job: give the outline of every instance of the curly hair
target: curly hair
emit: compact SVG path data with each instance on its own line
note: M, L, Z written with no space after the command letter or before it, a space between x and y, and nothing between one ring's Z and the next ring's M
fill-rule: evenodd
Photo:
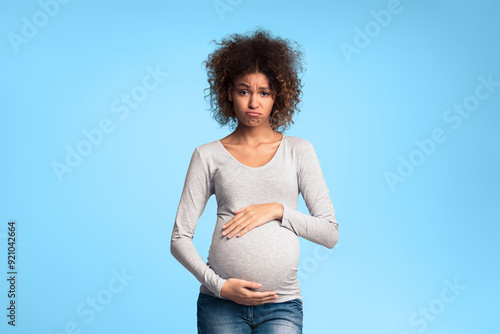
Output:
M208 75L209 91L205 98L210 97L210 109L216 121L222 126L229 124L232 128L238 123L233 108L233 102L228 100L228 91L238 77L245 74L259 72L264 74L268 78L271 91L275 94L274 104L269 119L271 128L281 133L286 130L294 123L292 119L295 113L301 112L298 106L302 95L302 83L298 75L304 71L303 53L298 43L278 37L274 38L271 33L259 27L253 33L228 35L219 42L213 40L219 47L209 55L204 62ZM296 44L298 48L294 48L292 44Z

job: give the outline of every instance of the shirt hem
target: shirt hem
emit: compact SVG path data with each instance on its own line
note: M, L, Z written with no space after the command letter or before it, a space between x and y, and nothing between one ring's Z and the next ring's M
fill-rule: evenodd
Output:
M302 296L299 294L293 294L291 295L280 296L272 303L281 303L296 299L298 299L302 300ZM218 297L207 288L203 285L200 285L200 293L206 294L219 299L227 300L231 301L230 299L222 297Z

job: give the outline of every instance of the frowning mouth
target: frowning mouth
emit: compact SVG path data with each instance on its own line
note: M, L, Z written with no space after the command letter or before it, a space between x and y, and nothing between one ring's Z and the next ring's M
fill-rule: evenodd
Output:
M246 112L246 115L251 116L260 116L261 114L262 113L254 112Z

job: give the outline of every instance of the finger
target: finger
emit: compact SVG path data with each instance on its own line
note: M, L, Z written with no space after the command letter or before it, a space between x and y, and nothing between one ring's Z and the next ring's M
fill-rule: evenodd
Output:
M226 235L232 231L236 228L237 228L239 223L233 223L233 224L229 226L224 230L222 234L223 236Z
M242 236L254 228L254 225L251 223L249 224L244 228L241 231L237 236L237 237L241 237Z
M271 303L276 301L277 297L267 297L269 298L261 299L258 301L256 302L259 304Z
M226 223L221 227L224 228L225 228L237 222L239 217L241 216L235 216L233 217Z
M231 238L232 237L239 232L242 228L239 224L228 236L228 238Z
M244 234L253 229L253 228L254 227L250 228L247 227L251 225L252 224L248 224L244 229L242 229L240 233L237 232L234 234L238 233L238 235L236 237L238 238L243 236Z
M246 208L248 207L244 207L239 209L235 211L233 212L236 213L240 212Z
M242 222L238 224L234 229L228 236L230 238L232 237L245 228L245 227L250 224L248 222L246 226L245 223L246 222Z
M277 296L271 296L273 297L269 297L262 300L264 302L274 302L277 298Z
M267 291L263 292L257 291L253 291L247 295L247 296L256 300L262 300L274 298L277 298L277 296L276 292L272 291Z
M241 303L248 305L258 305L271 302L274 302L278 297L276 293L272 291L268 291L270 292L256 292L248 294L245 294L245 296L241 296L240 299Z
M274 299L272 300L267 301L263 304L268 303L273 303L277 300Z
M268 298L277 297L277 296L276 292L272 291L267 291L269 292L261 292L261 298Z
M245 223L249 219L241 220L241 219L231 226L227 228L223 234L224 235L228 234L230 232L232 233L227 237L230 238L240 231L246 226Z
M259 288L263 285L257 282L253 282L244 280L240 280L242 281L242 285L247 288ZM259 293L261 292L256 292Z
M239 219L243 216L236 216L234 217L233 217L225 224L221 227L224 229L228 227L233 226L234 229L235 224L238 225L241 221L241 219ZM227 230L229 231L233 230L231 229L232 230Z
M241 301L246 304L251 305L257 305L269 302L274 301L274 299L266 298L268 299L256 298L242 298Z
M232 218L230 221L223 226L223 229L225 229L223 233L223 235L225 235L229 233L231 231L239 224L239 220L237 219Z
M234 217L231 219L226 223L222 226L223 229L233 224L235 221Z

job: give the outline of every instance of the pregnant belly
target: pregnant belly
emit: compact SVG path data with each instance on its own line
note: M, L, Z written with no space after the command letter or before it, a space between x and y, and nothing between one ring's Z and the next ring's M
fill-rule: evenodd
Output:
M298 236L288 229L280 226L279 220L274 220L253 229L240 237L234 236L229 239L222 235L222 227L226 221L218 219L210 248L207 264L222 278L237 278L262 284L258 291L279 290L286 286L296 282L297 267L300 254L300 247Z

